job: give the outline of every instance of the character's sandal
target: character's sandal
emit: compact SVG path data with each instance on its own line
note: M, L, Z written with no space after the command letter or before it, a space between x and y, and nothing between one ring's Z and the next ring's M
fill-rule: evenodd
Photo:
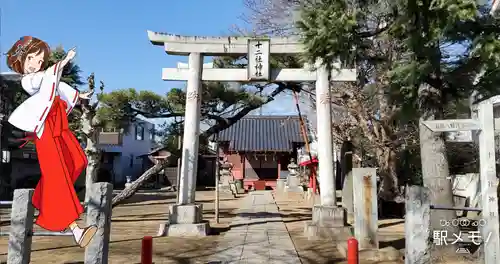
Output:
M81 234L79 236L75 231L74 236L75 240L79 246L83 248L87 246L90 242L96 233L97 231L97 227L95 226L90 226L83 229L78 228L80 232L77 232Z

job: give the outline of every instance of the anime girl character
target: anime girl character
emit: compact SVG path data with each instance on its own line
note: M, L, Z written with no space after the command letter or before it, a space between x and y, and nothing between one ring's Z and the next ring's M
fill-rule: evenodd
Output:
M87 165L87 158L75 136L69 129L67 116L71 111L79 99L89 99L91 93L82 93L60 80L64 68L75 56L77 52L73 49L68 51L65 58L51 66L47 68L50 51L48 44L41 40L30 36L24 36L17 41L7 53L7 64L10 69L22 75L21 82L23 89L31 96L12 112L7 122L30 134L29 140L34 141L41 171L41 177L34 191L32 202L33 206L40 211L35 223L46 230L55 231L63 231L69 228L72 232L76 243L81 247L86 247L97 231L96 226L81 227L75 222L84 211L74 189L74 183Z

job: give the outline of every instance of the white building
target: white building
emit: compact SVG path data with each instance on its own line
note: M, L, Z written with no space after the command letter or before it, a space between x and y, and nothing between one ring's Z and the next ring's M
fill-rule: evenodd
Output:
M136 120L127 131L101 131L99 137L99 148L103 151L102 168L111 172L111 181L114 183L124 183L126 180L126 176L131 176L134 180L150 167L149 160L145 157L139 157L150 152L154 146L154 132L155 128L154 124L144 120Z

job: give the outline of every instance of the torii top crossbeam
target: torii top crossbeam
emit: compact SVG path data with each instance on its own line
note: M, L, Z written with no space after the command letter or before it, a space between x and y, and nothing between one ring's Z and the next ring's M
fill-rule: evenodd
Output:
M170 55L189 55L190 53L197 52L209 55L217 56L230 54L241 55L248 53L248 41L253 38L243 37L212 37L190 36L183 36L151 31L147 31L149 40L155 45L164 45L166 52ZM299 38L295 37L275 37L270 38L271 42L270 53L275 54L296 54L301 53L304 51Z
M147 31L149 39L153 45L163 46L168 55L182 55L187 56L192 53L198 53L209 56L232 55L249 55L249 64L247 69L235 68L218 69L214 68L204 68L202 74L202 80L207 81L248 81L250 75L255 75L255 64L256 57L251 58L250 43L259 39L244 37L212 37L184 36ZM274 37L272 38L260 39L263 43L267 43L267 51L264 47L262 55L259 59L263 67L261 71L265 74L260 78L253 78L254 81L294 81L298 82L305 81L315 81L317 77L315 70L311 67L305 64L303 68L293 69L271 69L269 65L269 54L295 54L302 53L304 50L299 38L295 37ZM335 81L351 81L356 79L356 73L355 69L340 69L340 63L333 63L334 69L331 73L331 79ZM169 68L164 68L162 75L164 80L187 80L189 73L189 69Z

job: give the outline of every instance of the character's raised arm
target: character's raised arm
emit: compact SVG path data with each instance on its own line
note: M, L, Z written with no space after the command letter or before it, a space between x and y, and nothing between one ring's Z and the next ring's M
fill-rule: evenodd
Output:
M71 62L76 55L76 50L75 48L71 48L67 53L65 58L59 62L59 67L58 69L59 73L62 73L63 69Z

